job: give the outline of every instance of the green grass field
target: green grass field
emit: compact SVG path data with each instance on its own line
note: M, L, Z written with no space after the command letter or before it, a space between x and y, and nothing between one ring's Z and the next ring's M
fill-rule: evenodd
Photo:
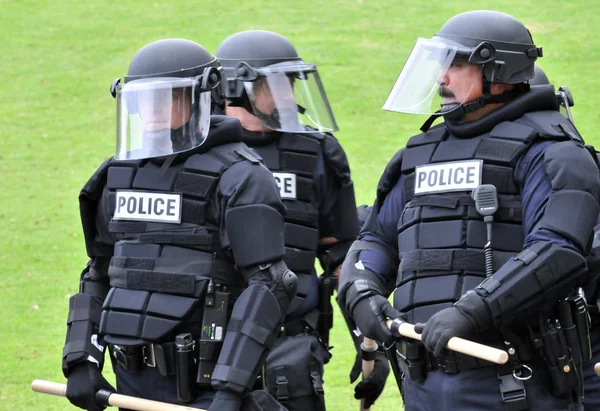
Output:
M597 72L600 67L600 3L590 0L477 1L415 2L397 0L261 1L140 1L116 2L61 0L0 0L0 103L0 197L0 410L54 410L71 409L65 399L32 393L29 383L36 378L64 382L60 368L69 296L77 291L79 274L87 260L78 215L77 193L102 160L114 153L115 103L108 90L113 79L125 74L130 59L142 45L161 38L180 37L197 41L213 52L224 37L241 30L262 28L280 32L293 42L305 60L317 63L341 130L338 135L349 156L359 204L372 201L375 184L387 161L425 119L380 110L417 37L431 37L450 16L472 8L494 8L513 14L529 27L537 44L544 47L545 57L538 62L556 86L568 84L575 98L574 116L581 133L592 143L598 143L596 129L599 120ZM355 354L343 321L337 316L333 333L334 357L326 369L326 397L329 410L345 410L358 408L347 376ZM399 396L392 379L373 410L401 410Z

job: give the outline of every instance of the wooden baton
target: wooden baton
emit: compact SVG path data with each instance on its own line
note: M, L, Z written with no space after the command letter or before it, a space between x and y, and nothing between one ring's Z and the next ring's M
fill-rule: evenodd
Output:
M508 360L508 356L507 352L502 350L464 339L457 337L452 337L447 343L446 348L450 350L492 362L498 364L505 364ZM416 333L414 329L414 325L404 322L399 319L394 320L387 320L387 324L394 336L397 337L403 336L421 341L421 334Z
M107 401L110 406L129 409L139 411L207 411L202 409L194 408L161 402L143 399L141 398L123 395L115 393L111 393L108 397ZM36 379L32 382L31 386L33 391L40 393L59 396L66 397L66 384Z
M364 340L361 344L362 368L362 373L363 379L369 378L374 369L374 365L375 353L377 352L378 346L377 342L364 337ZM365 411L371 408L365 408L364 405L365 399L363 398L360 402L360 411Z

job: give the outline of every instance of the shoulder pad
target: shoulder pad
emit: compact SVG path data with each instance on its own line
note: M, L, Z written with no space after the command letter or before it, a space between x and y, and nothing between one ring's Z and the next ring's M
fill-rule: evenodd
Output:
M377 188L376 200L379 205L380 206L387 195L392 189L399 179L402 171L402 161L404 150L403 148L395 154L387 165L379 181Z
M91 177L81 190L79 197L81 202L82 196L92 201L96 201L102 194L103 187L106 184L109 166L110 166L114 159L112 156L104 161L96 171Z
M103 190L107 182L108 171L110 166L114 159L111 157L103 162L98 169L84 186L80 192L79 197L79 202L80 214L87 252L89 257L103 255L110 256L113 248L96 243L95 239L96 229L96 217L98 210L98 204L103 193Z
M514 122L526 125L536 130L539 137L547 139L556 139L561 140L568 139L583 142L583 139L571 121L564 117L559 111L550 110L536 111L527 113Z
M338 140L331 134L326 134L322 136L323 138L322 144L323 150L323 155L325 163L335 172L338 177L344 180L350 180L350 169L348 160L346 154Z

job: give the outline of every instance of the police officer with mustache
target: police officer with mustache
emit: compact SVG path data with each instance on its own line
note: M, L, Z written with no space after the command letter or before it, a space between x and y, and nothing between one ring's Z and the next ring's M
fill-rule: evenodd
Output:
M339 299L365 336L383 342L394 351L403 374L404 410L582 410L580 362L586 355L585 342L588 337L585 306L576 290L588 276L586 258L590 252L594 225L600 209L600 177L594 160L571 121L561 115L553 86L530 86L536 60L544 55L525 26L513 17L496 11L475 10L453 16L432 39L418 39L383 108L410 114L430 114L420 131L391 159L378 184L374 205L342 268ZM507 350L510 360L504 367L446 350L445 346L451 337L461 337ZM422 343L393 337L385 321L395 318L414 323L416 332L422 333ZM387 300L394 291L393 306Z

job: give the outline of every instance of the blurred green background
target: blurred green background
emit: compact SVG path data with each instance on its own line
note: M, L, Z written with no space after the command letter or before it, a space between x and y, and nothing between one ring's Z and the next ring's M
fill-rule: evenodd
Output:
M80 189L102 161L114 153L115 102L108 92L112 80L125 74L131 57L145 44L162 38L177 37L195 40L213 52L226 36L245 29L268 29L290 38L305 61L316 62L341 130L336 134L348 154L359 203L372 203L375 185L386 163L411 135L416 134L424 118L380 110L417 37L429 38L454 14L471 9L495 9L512 14L528 26L538 46L544 46L544 57L538 62L555 86L568 85L575 98L574 117L579 130L589 143L597 143L598 105L597 73L600 66L600 39L596 33L600 22L600 4L592 1L452 1L412 2L399 0L291 1L131 1L120 3L66 0L0 0L0 103L0 410L54 410L71 409L66 399L33 393L29 383L36 378L64 382L60 367L69 296L77 291L79 275L87 260L80 226L77 197ZM326 368L325 385L328 410L357 409L358 405L347 377L355 355L344 321L337 315L333 332L334 357ZM401 409L401 401L392 379L373 409Z

